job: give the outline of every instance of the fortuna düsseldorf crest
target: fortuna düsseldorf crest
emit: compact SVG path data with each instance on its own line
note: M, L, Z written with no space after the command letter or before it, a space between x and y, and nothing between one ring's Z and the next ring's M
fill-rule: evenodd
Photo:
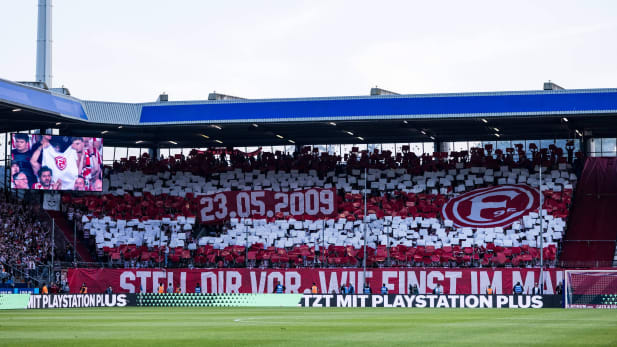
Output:
M67 167L67 160L65 157L61 156L57 156L56 158L55 156L55 162L58 169L63 170Z
M452 220L455 226L460 227L489 228L492 227L505 227L509 226L520 219L525 215L538 209L540 200L539 191L526 185L504 185L500 186L477 189L459 196L448 201L442 208L442 215L445 220Z

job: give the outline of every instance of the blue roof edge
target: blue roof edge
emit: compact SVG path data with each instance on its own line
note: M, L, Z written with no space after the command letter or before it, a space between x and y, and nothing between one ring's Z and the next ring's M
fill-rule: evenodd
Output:
M600 90L561 91L514 93L479 93L368 97L301 99L294 99L286 101L264 100L245 102L205 103L181 103L161 105L143 105L139 124L151 124L174 123L262 121L297 121L339 119L353 120L357 119L412 118L440 118L470 116L522 116L552 114L617 113L617 89Z
M6 80L0 78L0 101L9 104L21 107L55 114L66 117L83 120L88 120L88 119L80 100L64 95L53 93L47 90L32 87Z
M308 98L261 99L211 101L185 101L126 103L82 100L14 82L0 79L0 102L95 123L108 124L145 125L212 123L263 122L392 119L408 119L519 116L594 114L606 114L617 113L617 88L556 90L420 94L373 96L314 97ZM133 114L125 119L114 105L135 106ZM84 103L97 103L100 108L96 115L88 116ZM104 111L109 104L109 112Z

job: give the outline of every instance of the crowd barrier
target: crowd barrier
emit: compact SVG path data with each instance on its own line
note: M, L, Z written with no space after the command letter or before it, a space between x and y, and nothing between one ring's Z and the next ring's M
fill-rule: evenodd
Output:
M369 307L404 308L530 308L534 309L562 307L562 297L558 295L414 295L392 294L378 295L302 294L66 294L44 295L22 294L0 294L0 309L41 309L70 308L121 307L133 306L144 307L332 307L365 308Z

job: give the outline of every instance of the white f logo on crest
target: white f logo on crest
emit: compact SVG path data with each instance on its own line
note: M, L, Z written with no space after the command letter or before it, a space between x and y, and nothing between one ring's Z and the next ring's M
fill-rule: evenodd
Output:
M490 221L490 219L483 218L481 215L482 211L486 209L496 209L501 208L506 209L508 200L504 200L500 202L485 202L484 200L489 197L494 196L507 196L511 200L512 200L521 193L509 190L505 191L493 192L482 195L479 195L469 200L471 203L471 209L469 214L467 217L470 221L485 222Z

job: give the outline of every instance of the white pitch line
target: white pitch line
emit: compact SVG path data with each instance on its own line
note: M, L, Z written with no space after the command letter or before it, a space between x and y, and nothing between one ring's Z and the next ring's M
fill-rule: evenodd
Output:
M245 323L258 324L262 323L271 324L287 324L290 322L271 321L264 317L245 317L247 318L242 318L234 319L233 321L237 323ZM292 317L294 316L290 317L285 317L285 319L305 319L308 317L300 316Z
M605 321L607 320L590 319L586 318L576 319L564 319L546 318L542 318L522 317L504 317L500 318L494 318L497 320L519 320L540 321L577 321L582 323L587 322L605 322L609 323L611 322Z

